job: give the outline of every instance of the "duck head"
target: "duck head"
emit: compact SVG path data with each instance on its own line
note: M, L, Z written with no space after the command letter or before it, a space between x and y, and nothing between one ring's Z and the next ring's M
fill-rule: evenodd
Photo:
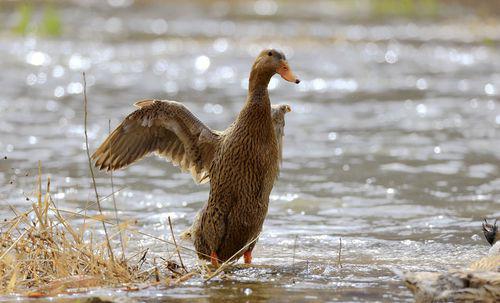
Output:
M483 232L488 243L493 246L499 239L500 241L500 235L498 232L498 227L496 223L496 219L493 224L489 224L486 219L483 220L485 221L482 225Z
M275 123L283 123L285 114L292 111L290 106L287 104L273 104L272 106L271 104L272 114L272 118Z
M279 74L281 77L287 81L298 84L300 81L294 74L290 68L286 59L285 55L281 52L274 49L266 49L261 52L256 59L252 67L250 78L250 86L263 85L267 86L271 77L275 74Z

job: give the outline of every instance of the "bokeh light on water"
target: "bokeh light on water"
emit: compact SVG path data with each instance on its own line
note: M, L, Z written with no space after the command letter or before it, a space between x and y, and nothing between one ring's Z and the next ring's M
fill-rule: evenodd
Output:
M108 132L108 118L114 126L132 109L131 103L148 97L181 100L209 126L222 130L231 123L244 102L251 61L262 48L272 46L284 51L301 82L297 87L275 77L270 84L272 103L289 102L293 110L287 117L283 169L272 193L269 215L255 253L255 263L275 265L277 269L250 269L234 273L234 281L205 285L195 280L180 288L142 291L136 296L161 296L169 299L238 297L259 300L288 295L292 300L379 301L411 300L393 270L438 270L461 267L485 252L488 247L480 235L479 221L484 217L500 218L500 180L498 163L500 146L500 68L498 7L491 1L481 1L474 7L457 5L468 1L202 1L181 3L153 1L111 0L77 3L60 1L49 4L38 2L23 8L20 2L5 2L0 5L0 183L0 218L11 217L8 204L21 208L28 206L24 197L33 191L38 159L52 179L54 200L62 207L82 208L91 196L83 139L82 72L87 72L91 149L95 149ZM190 177L158 158L149 158L115 174L115 186L122 189L117 196L121 219L137 220L137 228L164 237L167 216L173 217L176 233L188 226L208 195L208 186L195 186ZM159 256L171 256L173 250L149 239L135 236L128 241L131 248L148 247ZM98 174L99 189L104 196L111 192L108 175ZM342 240L342 269L336 264L340 236ZM187 252L185 258L193 265L196 259ZM26 23L22 17L31 10L31 16ZM396 3L414 3L413 9ZM105 212L113 213L109 202Z

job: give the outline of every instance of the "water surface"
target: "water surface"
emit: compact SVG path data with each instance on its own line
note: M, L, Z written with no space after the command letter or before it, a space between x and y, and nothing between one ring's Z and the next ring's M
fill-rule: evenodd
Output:
M222 130L234 120L245 99L250 65L260 49L270 46L282 49L302 82L296 86L273 77L269 87L272 103L289 103L294 111L287 115L283 168L272 193L268 217L254 255L254 263L271 267L236 270L229 280L205 283L196 278L179 287L143 290L129 295L146 300L162 298L172 301L215 301L226 299L257 302L269 300L308 301L411 301L411 296L393 271L418 270L441 270L460 267L485 254L488 248L480 232L480 219L500 217L500 183L498 151L500 147L500 52L500 25L495 18L483 18L461 10L440 11L436 16L383 17L370 15L362 0L357 5L331 1L283 2L266 1L248 2L199 1L191 4L121 1L95 2L85 5L61 4L57 7L63 26L61 37L14 35L9 29L17 23L16 4L4 3L0 12L2 27L0 38L0 184L0 219L12 217L8 204L22 209L28 206L25 196L33 192L38 159L42 162L45 175L51 175L54 199L61 208L80 209L93 197L84 149L83 130L82 71L87 73L89 104L89 132L91 149L95 150L108 133L108 120L114 127L133 109L132 102L149 97L183 101L209 127ZM208 185L196 186L190 177L161 159L150 157L114 175L120 219L135 221L136 229L167 238L167 217L172 217L176 234L191 224L196 212L208 198ZM173 248L146 237L130 236L129 250L149 247L157 256L173 257ZM111 192L109 174L98 173L98 188L103 197ZM182 253L189 266L197 264L192 252ZM107 214L113 214L110 200L103 205ZM341 266L337 260L342 237ZM116 293L112 290L101 290L97 293Z

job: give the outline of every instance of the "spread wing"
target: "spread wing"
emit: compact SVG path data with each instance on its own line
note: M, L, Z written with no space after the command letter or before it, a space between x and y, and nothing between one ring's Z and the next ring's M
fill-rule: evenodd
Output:
M276 105L271 105L271 113L275 131L279 149L279 159L281 165L282 159L283 142L285 122L285 114L291 111L290 105L285 104L280 104Z
M139 160L145 156L153 152L180 167L182 171L190 172L194 180L198 183L206 183L209 179L209 169L221 135L207 127L182 104L175 101L143 100L134 104L138 109L126 117L122 123L113 131L95 152L92 156L96 166L100 169L115 170L126 166Z

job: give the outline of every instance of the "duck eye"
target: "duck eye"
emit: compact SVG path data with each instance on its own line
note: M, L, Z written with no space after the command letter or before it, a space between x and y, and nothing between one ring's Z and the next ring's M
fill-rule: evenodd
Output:
M268 53L268 56L272 56L273 54L270 50Z

